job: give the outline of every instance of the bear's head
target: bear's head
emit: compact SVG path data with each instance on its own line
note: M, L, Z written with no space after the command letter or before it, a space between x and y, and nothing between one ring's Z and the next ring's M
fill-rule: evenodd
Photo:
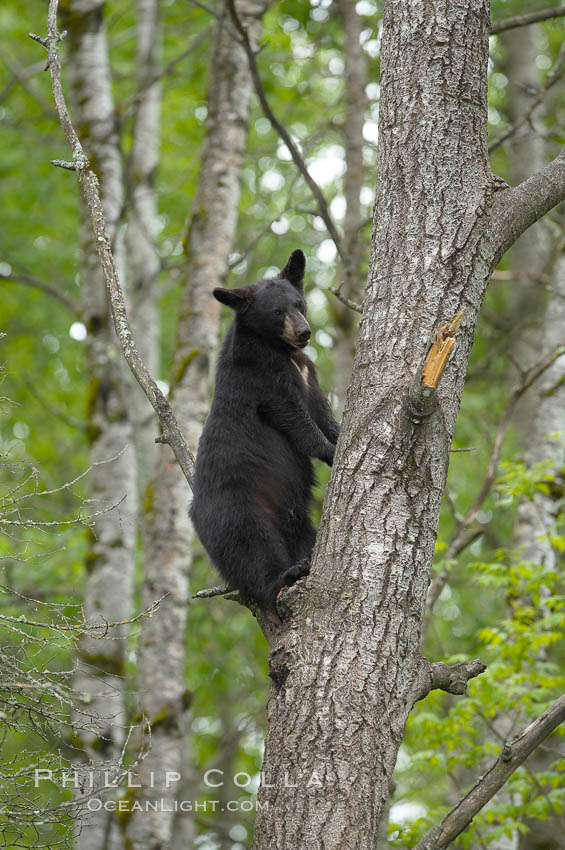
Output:
M279 342L293 349L305 347L310 339L311 331L306 318L306 304L303 291L303 282L305 267L305 256L301 250L294 250L290 256L286 265L276 277L262 280L257 283L236 289L214 288L213 293L215 298L235 311L238 325L241 329L267 340L271 344Z

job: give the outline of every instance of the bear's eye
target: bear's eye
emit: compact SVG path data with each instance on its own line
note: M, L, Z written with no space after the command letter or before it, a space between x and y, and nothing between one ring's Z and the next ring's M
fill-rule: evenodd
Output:
M274 315L276 316L280 316L283 314L283 310L281 309L275 309L274 311Z

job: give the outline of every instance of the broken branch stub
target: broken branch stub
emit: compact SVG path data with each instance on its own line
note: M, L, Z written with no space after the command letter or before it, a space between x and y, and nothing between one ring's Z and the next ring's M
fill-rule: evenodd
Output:
M465 311L463 307L448 320L440 325L435 334L434 339L425 359L422 377L422 385L436 389L450 354L455 344L455 335L461 324Z

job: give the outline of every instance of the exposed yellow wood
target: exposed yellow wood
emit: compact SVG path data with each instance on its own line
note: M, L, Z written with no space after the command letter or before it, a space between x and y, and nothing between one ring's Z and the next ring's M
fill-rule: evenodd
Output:
M437 387L440 378L451 351L455 343L455 335L461 324L464 314L464 309L461 309L448 320L440 325L434 336L434 340L428 352L424 366L422 378L422 384L429 387Z

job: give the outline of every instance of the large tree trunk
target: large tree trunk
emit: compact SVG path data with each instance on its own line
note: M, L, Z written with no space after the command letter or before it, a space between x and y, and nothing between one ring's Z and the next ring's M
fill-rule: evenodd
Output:
M80 270L82 309L88 333L85 344L85 370L89 384L87 413L91 461L94 465L90 477L90 497L98 509L111 506L126 497L120 506L100 515L89 538L84 608L87 621L112 623L126 620L130 615L132 600L136 518L136 465L122 359L117 349L107 301L107 293L92 233L87 207L81 200L81 251ZM108 234L119 266L123 263L122 243L118 227L123 201L122 167L113 101L102 3L67 3L62 19L68 31L68 58L67 65L74 118L93 168L99 178ZM89 731L81 733L85 752L94 765L118 760L125 734L124 683L125 627L119 627L106 641L87 637L80 640L74 686L84 701L77 716L78 721L85 713L92 717ZM102 810L88 818L75 840L78 850L112 850L122 845L111 813Z
M189 445L195 450L208 409L213 354L218 342L219 304L210 296L213 288L224 284L237 221L241 171L246 145L252 84L245 51L234 39L225 19L219 21L211 61L207 132L202 158L200 181L185 242L186 262L175 352L170 377L170 401ZM188 732L186 721L188 702L185 684L185 633L193 532L188 517L188 490L182 473L165 448L160 448L145 500L143 526L145 561L144 606L168 592L157 614L142 623L139 653L139 705L152 726L152 749L139 770L142 787L135 798L139 801L162 800L169 804L176 799L177 785L165 786L166 771L182 772L185 767L183 742ZM156 850L169 844L174 820L170 804L157 812L134 812L127 822L127 835L133 850ZM265 6L264 0L238 0L238 13L256 45ZM183 815L177 826L185 825L188 815ZM152 774L156 783L149 787Z
M309 577L284 594L293 616L272 640L271 670L273 676L263 774L254 846L259 850L294 846L372 850L407 718L414 703L436 685L435 668L419 655L420 632L451 442L478 313L493 266L521 232L565 195L565 164L563 155L517 189L495 193L486 147L489 8L487 0L466 0L455 5L433 0L385 0L382 45L378 178L369 277L352 379L347 396L343 425ZM437 325L465 307L464 322L438 392L439 409L433 412L417 372Z

